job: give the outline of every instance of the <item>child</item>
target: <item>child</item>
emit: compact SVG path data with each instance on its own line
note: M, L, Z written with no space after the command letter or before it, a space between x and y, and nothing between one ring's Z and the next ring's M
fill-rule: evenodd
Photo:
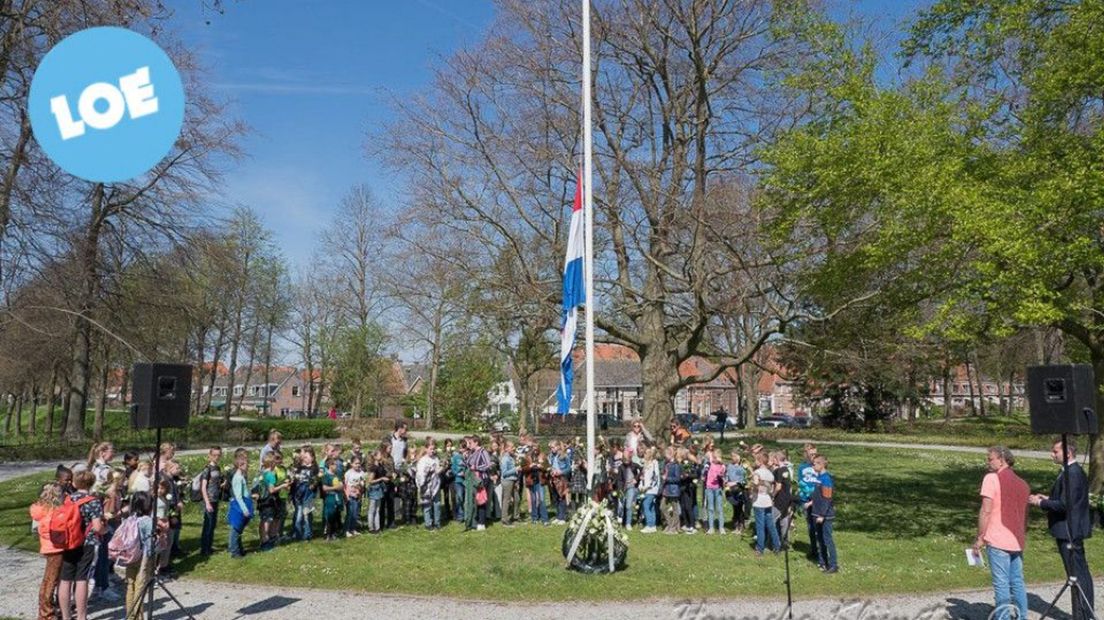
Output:
M329 457L326 462L326 470L322 478L321 488L324 495L324 533L326 540L335 540L341 528L341 513L343 490L343 484L338 473L338 463L336 457Z
M129 495L139 492L144 492L149 493L152 491L151 486L151 480L152 464L148 460L140 462L130 476L127 485L127 491Z
M680 463L681 478L680 485L680 520L683 532L689 534L697 534L697 525L694 514L697 482L699 477L698 464L694 455L686 448L680 448L675 452Z
M172 483L167 479L159 479L155 514L157 535L156 544L156 565L155 574L163 576L168 575L170 571L169 567L171 554L171 540L170 523L172 500Z
M320 475L319 468L315 462L313 450L300 449L298 461L293 470L292 502L295 510L293 524L293 537L298 540L310 540L312 536L312 514L314 510L314 503L317 493L317 485Z
M721 535L725 534L723 523L724 513L723 488L725 469L720 453L715 449L706 453L709 463L705 476L706 511L707 519L707 534L714 534L714 519L716 522L716 531Z
M368 513L368 521L369 533L378 534L380 530L380 521L381 505L386 495L386 486L388 482L388 473L384 463L390 456L377 456L371 457L371 465L367 479L369 504Z
M345 501L346 505L345 536L349 538L360 534L357 530L357 522L359 514L362 493L365 483L365 473L362 468L362 459L354 454L351 458L351 467L345 474L344 479Z
M46 558L45 569L39 593L39 619L55 618L60 612L54 602L54 596L60 578L62 562L62 550L55 547L50 538L50 517L53 511L62 504L62 490L60 485L52 483L44 485L38 500L30 506L30 514L32 521L32 529L37 530L40 546L40 554Z
M655 533L657 520L656 511L656 503L660 489L660 471L658 462L656 458L656 450L653 446L644 450L644 462L640 487L644 494L643 509L645 526L640 533Z
M725 468L724 488L727 501L733 506L733 517L731 525L733 532L738 536L742 534L745 526L746 518L746 489L747 473L746 468L742 465L741 457L738 450L733 449L731 453L731 462Z
M140 492L131 497L130 506L131 518L136 519L141 549L141 559L126 566L126 588L125 609L127 618L142 618L145 586L152 577L156 547L156 534L153 521L150 515L153 503L149 493Z
M675 446L668 446L665 451L665 462L663 472L663 507L666 527L665 534L677 534L680 529L681 522L680 515L681 511L680 500L683 473L681 466L676 458L677 454Z
M813 462L814 470L818 475L818 481L809 504L816 526L818 556L820 568L826 573L838 573L837 554L833 536L835 513L833 498L834 492L834 479L827 470L827 459L822 455L817 455Z
M440 529L441 525L440 507L441 469L441 464L437 457L435 444L429 443L422 451L421 458L417 461L416 472L416 482L420 502L422 506L425 528L429 530Z
M242 535L254 510L251 497L249 493L247 480L248 476L248 451L240 447L235 453L234 461L235 469L231 479L231 503L227 516L230 527L228 548L231 558L243 558L245 553L242 541Z
M278 486L274 469L276 461L276 453L270 450L262 460L262 472L253 485L253 491L260 520L259 529L261 551L267 551L272 549L276 543L275 533L277 521Z
M543 485L547 463L540 451L539 446L533 446L526 458L526 464L524 468L526 485L529 489L530 505L530 521L535 524L539 520L546 526L550 525L547 508L544 499L544 492Z

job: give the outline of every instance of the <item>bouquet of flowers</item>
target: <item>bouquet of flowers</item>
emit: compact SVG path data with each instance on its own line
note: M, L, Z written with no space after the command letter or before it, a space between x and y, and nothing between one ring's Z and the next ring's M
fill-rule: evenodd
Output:
M622 569L627 559L628 543L627 534L606 501L599 503L591 500L578 508L568 523L562 543L562 552L569 562L568 567L586 573L607 573Z

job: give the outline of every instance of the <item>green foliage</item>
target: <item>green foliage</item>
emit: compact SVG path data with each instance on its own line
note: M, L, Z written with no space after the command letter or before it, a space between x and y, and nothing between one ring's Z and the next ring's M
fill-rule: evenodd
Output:
M369 323L363 326L351 326L339 329L334 337L334 373L332 381L331 394L335 406L341 409L352 410L355 416L364 414L377 415L387 393L388 382L391 378L392 362L383 354L387 339L386 331L378 324Z
M469 343L459 339L452 339L444 351L435 397L437 414L453 429L473 430L479 426L479 415L488 405L488 393L495 384L503 380L503 375L500 369L499 357L491 344L484 341Z

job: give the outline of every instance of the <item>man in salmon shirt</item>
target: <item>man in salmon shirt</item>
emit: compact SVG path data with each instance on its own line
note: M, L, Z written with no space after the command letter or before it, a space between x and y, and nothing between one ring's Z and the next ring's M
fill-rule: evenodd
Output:
M987 454L987 464L990 471L985 475L981 487L982 504L978 519L978 535L973 546L975 552L979 554L982 546L986 547L995 595L995 611L991 617L997 620L1006 620L1010 618L1027 618L1028 608L1023 572L1023 559L1029 491L1027 483L1011 470L1015 459L1010 450L1002 446L990 447Z

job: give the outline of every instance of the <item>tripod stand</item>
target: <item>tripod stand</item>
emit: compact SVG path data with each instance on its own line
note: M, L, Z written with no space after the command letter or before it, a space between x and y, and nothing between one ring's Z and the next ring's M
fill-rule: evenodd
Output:
M154 575L144 584L139 600L146 597L146 615L148 620L153 620L154 587L160 588L176 605L185 616L191 620L196 620L170 591L161 577ZM154 460L154 475L152 483L154 498L154 522L156 523L157 511L156 507L160 481L160 459L162 440L162 429L159 425L156 429L156 444ZM156 537L156 525L153 530Z
M786 521L787 525L783 532L779 532L783 551L785 572L784 583L786 591L786 598L787 604L785 613L787 620L793 620L793 605L791 583L790 558L791 533L794 528L794 524L793 520L796 512L791 504L789 520L783 518L782 521ZM777 525L772 523L771 526L774 527Z
M1068 563L1063 561L1066 574L1066 580L1062 587L1055 596L1044 613L1040 616L1040 620L1049 618L1057 603L1067 589L1071 590L1071 611L1075 611L1080 603L1087 612L1092 620L1098 620L1098 616L1094 613L1092 603L1086 595L1076 576L1070 574ZM1062 502L1066 509L1065 524L1066 522L1067 538L1065 544L1068 557L1076 547L1072 534L1070 523L1072 505L1069 490L1068 470L1069 466L1069 455L1067 441L1067 434L1063 433L1061 437L1062 450L1061 487Z

